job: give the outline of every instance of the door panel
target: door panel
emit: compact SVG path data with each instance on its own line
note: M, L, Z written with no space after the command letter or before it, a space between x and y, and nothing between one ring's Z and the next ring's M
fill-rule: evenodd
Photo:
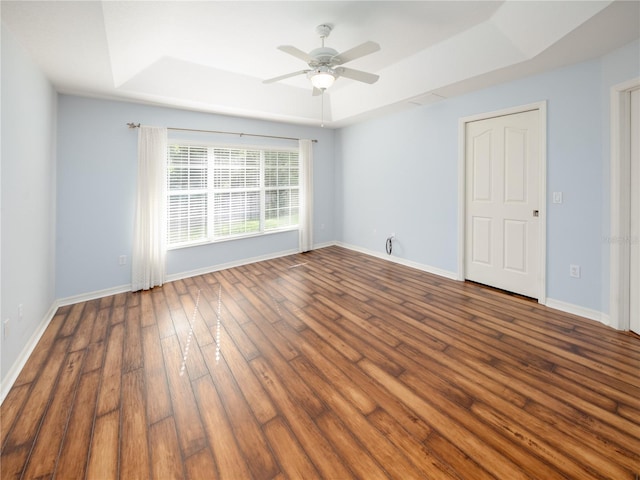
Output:
M491 135L491 131L487 131L478 135L474 138L473 157L473 199L476 201L491 201L492 186L491 184L492 178L491 147L492 140Z
M491 265L491 218L474 217L472 227L473 248L472 261L477 264Z
M526 261L527 227L527 222L519 220L514 220L506 219L504 227L504 269L519 273L526 273L527 266Z
M527 185L526 164L527 160L526 143L526 131L518 130L508 127L505 131L505 173L504 180L505 202L512 203L517 202L519 203L526 202L527 194Z
M538 280L539 260L538 217L533 213L540 208L538 200L540 159L539 144L539 110L503 116L467 123L465 128L466 142L466 158L465 275L467 279L535 298L539 296L539 284Z

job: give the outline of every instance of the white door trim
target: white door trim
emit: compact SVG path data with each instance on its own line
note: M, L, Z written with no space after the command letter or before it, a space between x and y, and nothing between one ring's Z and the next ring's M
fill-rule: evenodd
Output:
M458 139L458 257L457 280L465 281L465 217L466 197L465 193L466 165L466 123L535 110L539 110L540 132L540 142L539 183L538 187L540 203L539 214L541 220L539 224L539 256L538 303L546 304L546 181L547 159L547 141L546 137L547 127L547 101L543 101L535 103L459 118Z
M611 326L620 330L629 330L630 300L629 296L630 284L630 233L631 209L630 174L631 170L630 157L630 91L640 86L640 77L612 86L610 100L611 117L610 121L611 133L610 184L610 235L608 239L610 246L610 305L609 314Z

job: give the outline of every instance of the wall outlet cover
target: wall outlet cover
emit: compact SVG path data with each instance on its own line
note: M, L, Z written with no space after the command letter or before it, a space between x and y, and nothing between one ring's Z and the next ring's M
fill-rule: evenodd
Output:
M561 192L553 192L552 201L555 204L561 204L563 201L563 193Z
M569 276L575 278L580 278L581 274L580 267L579 265L570 265Z

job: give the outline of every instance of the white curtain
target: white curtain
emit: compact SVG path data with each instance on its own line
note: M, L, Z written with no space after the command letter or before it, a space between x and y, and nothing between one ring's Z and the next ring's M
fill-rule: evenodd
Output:
M300 186L299 233L299 252L302 253L312 250L313 244L313 156L312 141L307 139L301 139L299 142Z
M165 276L166 238L166 197L165 193L166 185L167 129L162 127L151 127L141 126L138 135L138 161L137 196L134 231L134 239L132 255L132 291L144 290L163 285Z

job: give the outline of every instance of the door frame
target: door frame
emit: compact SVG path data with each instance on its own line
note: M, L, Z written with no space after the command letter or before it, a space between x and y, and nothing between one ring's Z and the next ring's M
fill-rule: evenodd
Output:
M612 326L620 330L630 330L630 245L631 205L630 178L631 167L630 136L630 91L640 87L640 77L612 86L610 94L610 131L611 139L610 146L611 150L610 165L610 235L608 240L610 247L610 292L609 319Z
M538 301L541 305L546 303L546 193L547 149L547 101L538 102L460 118L458 122L458 247L458 258L457 279L464 282L466 275L465 269L466 207L466 132L468 123L503 116L537 110L539 114L539 150L540 154L538 192L540 201L539 212L539 226L538 233L539 237L538 296Z

